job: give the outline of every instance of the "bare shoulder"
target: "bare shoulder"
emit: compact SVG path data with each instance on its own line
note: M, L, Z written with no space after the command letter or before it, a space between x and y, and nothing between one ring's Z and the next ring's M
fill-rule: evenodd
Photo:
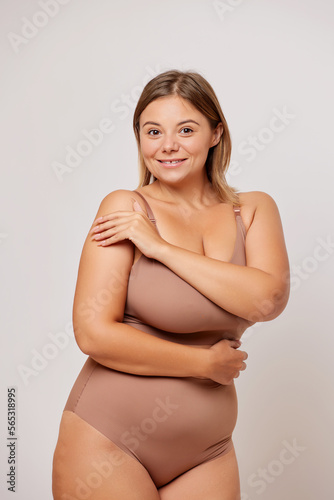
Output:
M101 206L104 208L111 208L114 210L132 210L132 205L135 200L141 204L144 202L140 196L137 191L131 191L128 189L117 189L106 195L101 202Z
M261 191L251 191L249 192L244 192L238 193L241 205L241 206L246 208L251 207L256 208L261 205L268 205L277 206L272 196L265 192Z
M265 192L261 191L251 191L249 192L244 192L238 193L240 202L241 213L246 229L248 230L254 220L257 211L261 210L265 210L270 212L274 212L278 213L278 208L276 203L272 196Z
M123 189L119 189L114 191L113 191L108 194L102 199L101 203L101 207L105 208L109 207L122 209L126 210L131 207L132 202L135 197L134 191Z
M133 210L133 202L136 200L145 211L145 209L142 198L134 191L123 189L119 189L108 193L102 200L98 212L98 216L102 216L114 211L120 210L131 211Z

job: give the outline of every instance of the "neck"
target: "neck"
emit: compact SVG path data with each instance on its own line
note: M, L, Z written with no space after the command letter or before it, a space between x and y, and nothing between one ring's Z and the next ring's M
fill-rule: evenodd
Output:
M215 192L205 173L205 177L200 182L198 181L189 182L188 178L186 182L177 184L166 184L157 179L154 183L156 195L162 200L176 204L197 207L195 206L201 207L203 204L207 205L215 203L219 201Z

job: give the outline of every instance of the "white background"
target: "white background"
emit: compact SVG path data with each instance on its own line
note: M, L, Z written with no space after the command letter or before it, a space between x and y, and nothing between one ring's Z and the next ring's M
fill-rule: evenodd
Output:
M234 438L240 469L243 500L326 500L332 497L333 361L333 245L324 246L324 242L333 240L333 50L333 25L334 4L329 0L282 0L278 1L130 0L62 0L62 4L52 1L0 0L1 103L1 195L0 240L2 297L1 302L2 361L1 366L1 456L0 498L51 500L51 465L62 409L85 357L79 350L69 329L78 265L82 246L103 196L118 188L137 188L137 153L132 128L132 113L143 84L160 72L173 68L200 71L216 90L231 131L233 143L232 167L229 182L241 191L261 190L269 193L279 204L293 276L290 302L279 319L253 327L245 337L243 347L249 354L248 367L236 382L239 400L239 415ZM7 493L6 403L7 387L16 386L18 395L17 494ZM103 119L110 119L114 129L84 157L77 159L78 165L57 177L54 162L65 164L68 148L76 149L85 137L83 132L96 128ZM278 132L268 129L276 112L288 114ZM59 333L64 346L56 348L53 336ZM298 446L294 454L284 451L288 444ZM44 14L41 5L48 3L51 14ZM254 136L259 148L248 145Z

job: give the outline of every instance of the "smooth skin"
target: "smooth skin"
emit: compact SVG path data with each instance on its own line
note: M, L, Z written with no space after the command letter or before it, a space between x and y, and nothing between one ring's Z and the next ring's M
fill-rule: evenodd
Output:
M288 279L289 267L280 217L275 201L264 192L240 193L241 213L247 231L246 246L247 266L238 266L228 262L233 254L236 232L235 217L232 206L219 200L207 178L204 165L209 148L219 141L222 131L221 124L213 131L206 118L188 102L176 95L158 99L149 104L140 117L140 133L141 151L147 166L157 180L139 190L147 198L158 221L158 231L148 218L141 198L131 191L116 190L104 198L84 245L80 262L73 311L73 322L76 339L81 350L103 365L125 372L146 375L210 378L222 384L230 384L246 367L247 353L239 350L241 342L223 340L208 348L182 345L160 339L122 323L127 291L127 280L133 264L142 254L161 262L215 303L230 312L253 322L271 320L282 312L287 302L289 293ZM155 486L146 470L141 464L72 412L65 411L61 420L59 437L54 457L53 478L54 500L87 498L91 500L203 500L239 500L240 496L238 467L234 449L224 456L195 467L161 488ZM111 292L109 303L101 305L97 299L104 288ZM88 304L95 300L94 315L88 314ZM171 165L169 160L183 160Z

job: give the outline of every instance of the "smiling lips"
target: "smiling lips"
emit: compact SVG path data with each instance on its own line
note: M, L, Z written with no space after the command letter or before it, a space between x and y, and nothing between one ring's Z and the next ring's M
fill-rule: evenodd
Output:
M183 163L186 159L187 158L183 158L183 159L163 160L158 160L161 164L168 168L172 168L178 166Z

